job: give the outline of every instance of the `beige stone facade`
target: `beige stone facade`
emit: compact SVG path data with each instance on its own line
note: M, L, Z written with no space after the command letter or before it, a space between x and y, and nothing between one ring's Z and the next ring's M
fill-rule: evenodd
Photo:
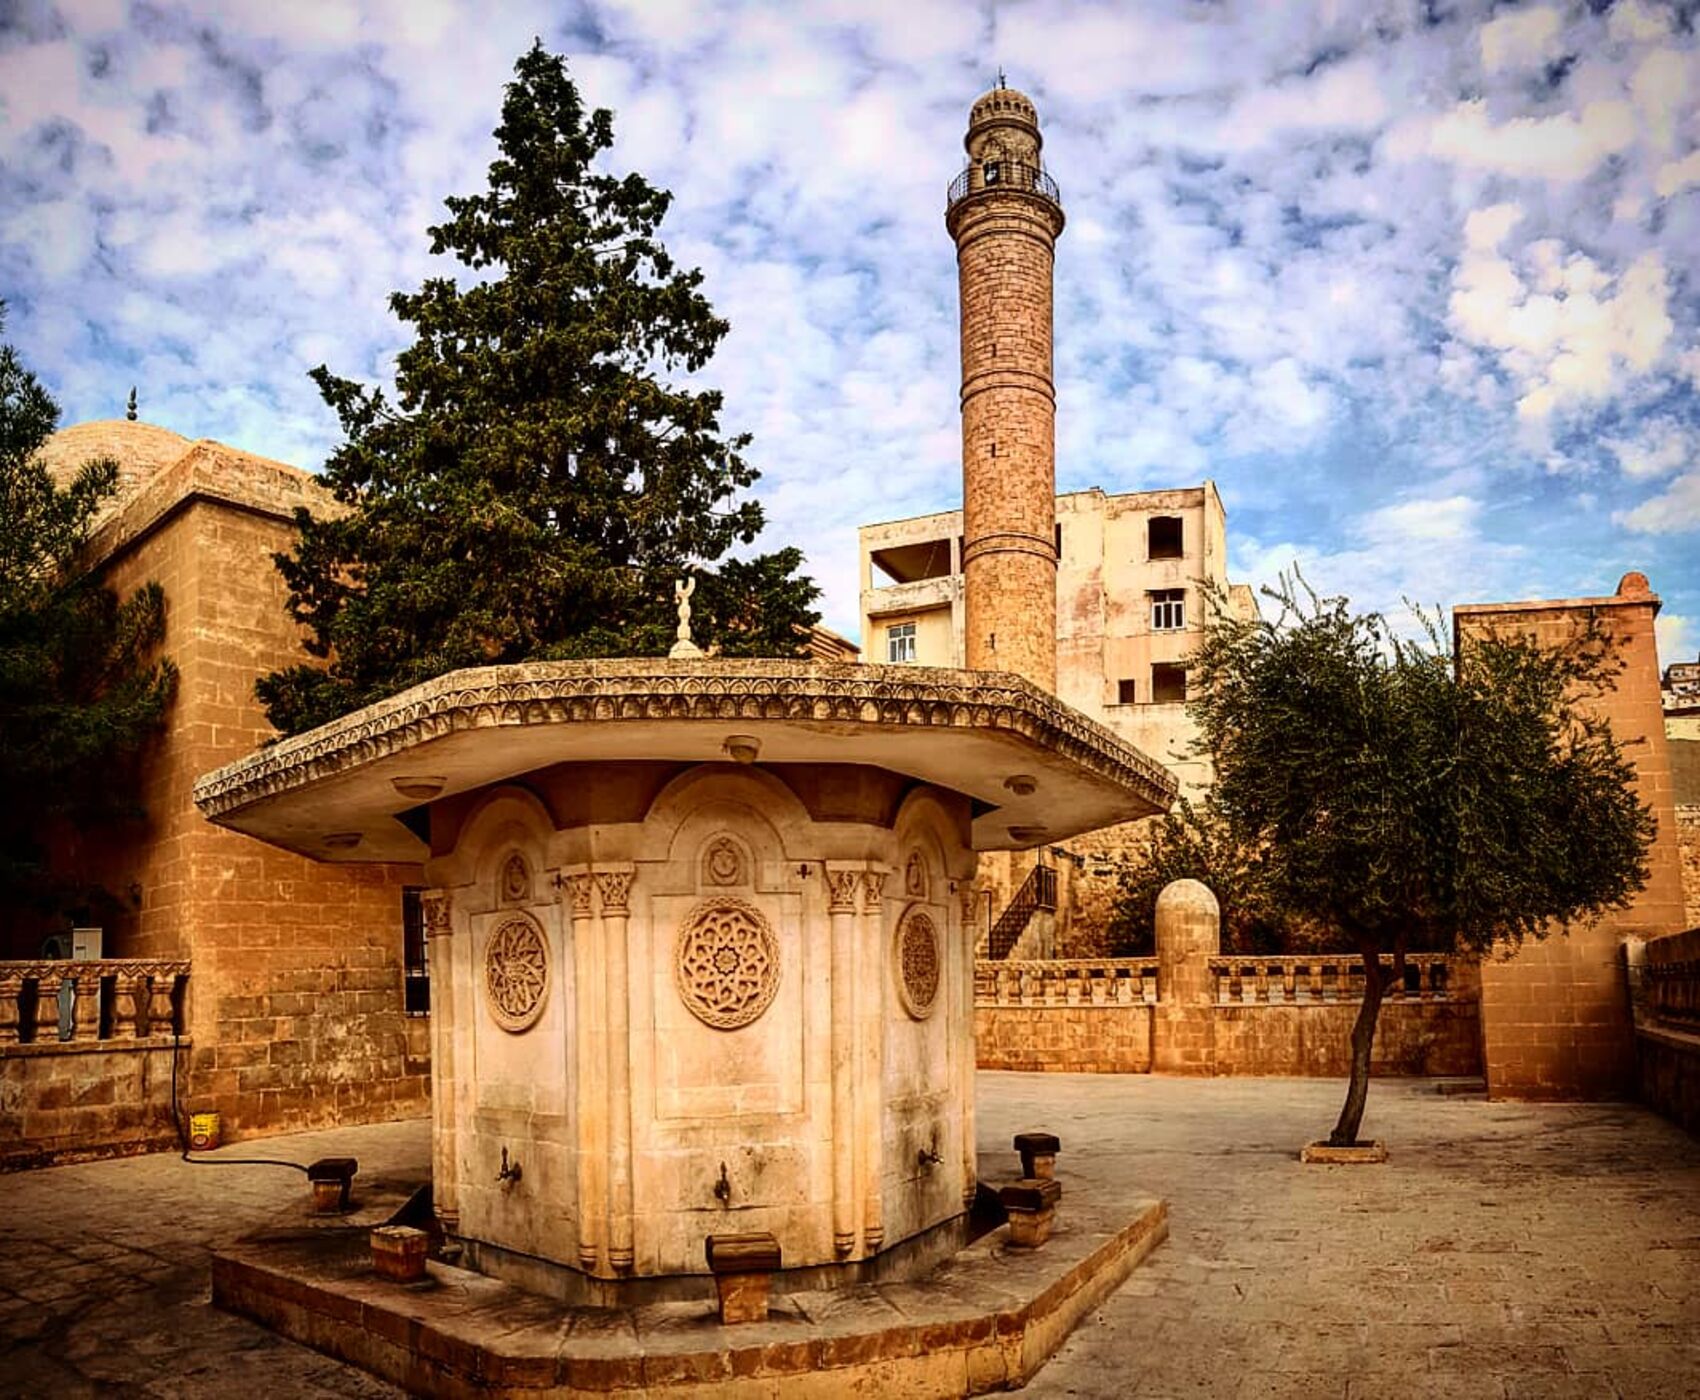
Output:
M1594 702L1635 765L1637 794L1652 810L1659 828L1649 859L1649 880L1626 910L1526 945L1513 957L1483 959L1481 1005L1485 1070L1493 1096L1524 1098L1610 1098L1630 1095L1635 1084L1635 1046L1624 968L1624 940L1649 939L1680 931L1685 921L1680 855L1669 751L1662 721L1654 622L1661 603L1642 574L1625 574L1614 596L1460 607L1453 613L1456 638L1496 631L1528 636L1546 645L1563 644L1593 617L1601 620L1617 643L1624 666L1612 692Z
M110 455L119 461L121 489L91 543L103 579L122 594L157 579L166 597L165 653L180 669L179 691L144 773L145 833L95 854L92 873L110 890L131 895L134 909L103 934L107 958L182 959L189 963L180 1095L184 1107L218 1110L231 1136L424 1113L428 1094L428 1020L405 1014L403 889L423 883L416 864L343 869L318 864L208 824L190 800L195 776L276 738L252 691L257 676L305 657L272 556L293 544L292 510L333 506L312 476L287 465L141 423L103 422L69 428L50 441L45 456L63 481L91 456ZM11 957L31 956L35 947L5 949ZM129 1132L115 1107L113 1132Z

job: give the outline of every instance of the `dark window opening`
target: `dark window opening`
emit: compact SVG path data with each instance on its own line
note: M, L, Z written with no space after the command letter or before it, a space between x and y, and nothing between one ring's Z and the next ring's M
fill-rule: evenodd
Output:
M1062 555L1063 533L1063 527L1061 522L1057 522L1054 527L1054 542L1056 554L1059 560Z
M1001 176L1000 162L990 161L985 163L983 168L984 184L993 185L999 183Z
M1187 671L1184 666L1176 664L1153 664L1152 669L1152 703L1169 703L1184 702L1186 698Z
M1137 689L1135 679L1125 678L1118 681L1118 694L1117 703L1123 705L1129 705L1137 703Z
M1183 558L1183 523L1181 517L1168 517L1158 516L1148 521L1148 557L1153 560Z
M430 1010L428 956L428 945L425 933L421 887L403 887L402 900L404 946L404 1011L410 1015L428 1015Z

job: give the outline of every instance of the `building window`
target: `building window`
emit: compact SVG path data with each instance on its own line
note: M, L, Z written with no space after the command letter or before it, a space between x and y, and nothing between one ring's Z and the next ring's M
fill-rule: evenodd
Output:
M1185 590L1162 590L1149 593L1151 604L1151 626L1154 631L1184 630L1185 626Z
M1152 517L1148 523L1148 558L1152 560L1183 558L1183 523L1180 517Z
M409 886L402 890L404 949L404 1011L410 1015L427 1015L430 1011L428 957L428 944L425 934L421 888Z
M1117 703L1123 705L1129 705L1137 703L1137 691L1135 679L1127 678L1118 680L1118 694Z
M994 185L1000 183L1001 177L1001 167L998 161L987 161L983 167L983 176L985 185Z
M1176 664L1154 664L1152 668L1152 703L1177 703L1186 701L1187 670L1184 666Z
M887 627L888 663L914 663L917 657L916 642L916 623L906 622Z

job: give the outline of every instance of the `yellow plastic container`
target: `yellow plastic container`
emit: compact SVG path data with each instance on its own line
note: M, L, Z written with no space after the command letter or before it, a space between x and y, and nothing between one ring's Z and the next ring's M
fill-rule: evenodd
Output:
M221 1125L219 1112L203 1112L189 1115L189 1144L192 1151L209 1151L219 1146Z

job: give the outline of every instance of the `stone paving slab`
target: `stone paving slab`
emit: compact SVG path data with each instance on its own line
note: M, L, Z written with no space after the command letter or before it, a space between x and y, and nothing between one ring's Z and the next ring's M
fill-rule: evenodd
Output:
M1516 1105L1440 1095L1431 1081L1375 1081L1364 1129L1388 1142L1392 1160L1374 1168L1300 1167L1296 1151L1331 1126L1344 1085L1325 1081L984 1074L979 1079L978 1127L983 1155L1005 1150L1014 1131L1051 1130L1061 1135L1072 1200L1113 1178L1169 1201L1171 1234L1107 1303L1088 1316L1024 1393L1036 1396L1375 1397L1620 1397L1637 1400L1700 1396L1700 1142L1633 1105ZM304 1189L298 1174L273 1169L193 1168L166 1154L7 1176L0 1219L0 1396L393 1397L401 1392L209 1305L209 1250L263 1225ZM359 1156L363 1175L427 1160L428 1124L412 1122L272 1139L229 1149L303 1161L330 1154Z

